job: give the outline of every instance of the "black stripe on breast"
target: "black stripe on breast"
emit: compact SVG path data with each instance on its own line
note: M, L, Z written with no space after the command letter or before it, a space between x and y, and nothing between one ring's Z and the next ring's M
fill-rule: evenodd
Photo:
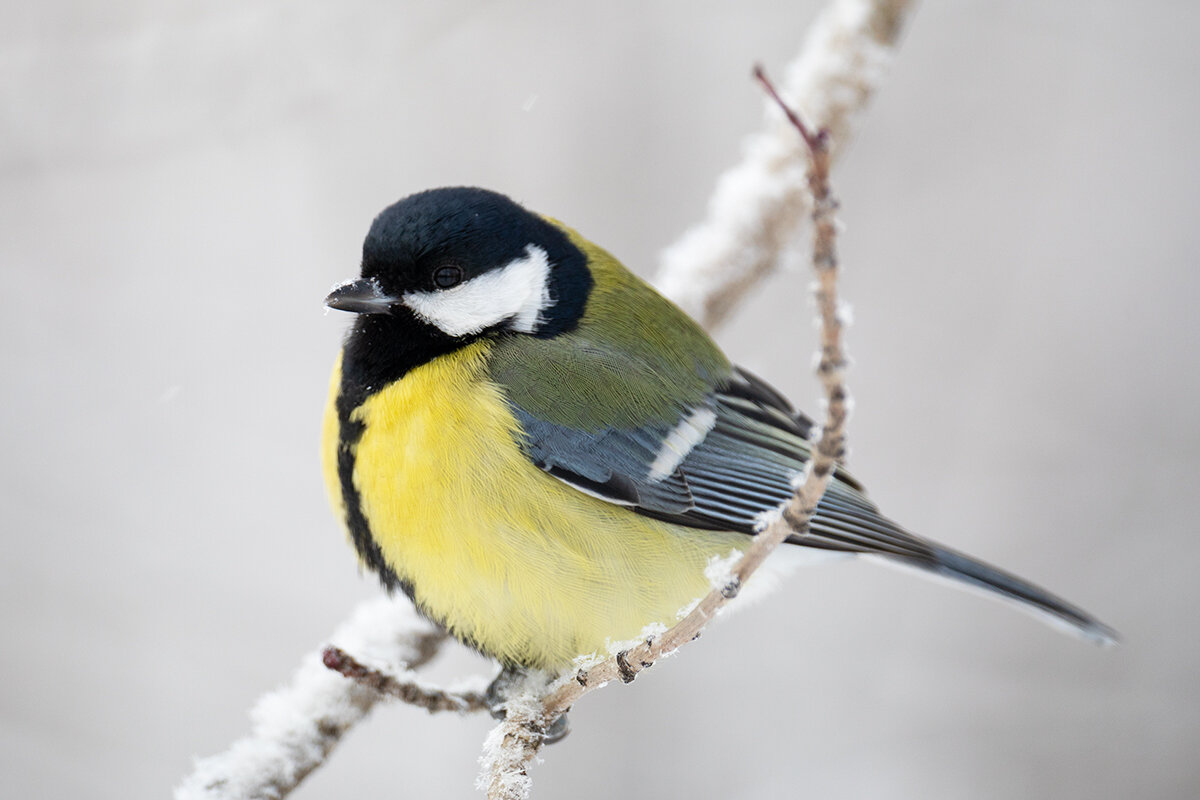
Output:
M394 313L383 315L363 315L357 318L347 337L343 354L341 384L336 404L339 426L337 472L346 511L346 523L353 543L364 563L378 575L383 585L391 592L398 588L413 599L413 587L388 565L363 513L360 495L353 481L357 447L366 429L366 423L352 418L353 412L375 393L405 376L411 370L462 346L465 342L447 337L435 328L420 324L406 309L398 308Z
M366 428L363 423L349 419L349 413L343 411L344 404L338 396L339 437L337 459L337 470L346 514L345 521L355 548L366 565L377 574L384 587L390 592L399 587L410 599L414 598L413 587L409 582L402 580L386 562L379 546L372 536L361 506L361 498L353 480L356 449Z

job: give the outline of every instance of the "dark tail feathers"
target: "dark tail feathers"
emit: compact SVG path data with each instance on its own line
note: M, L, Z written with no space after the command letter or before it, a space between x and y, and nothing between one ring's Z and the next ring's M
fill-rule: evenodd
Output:
M1054 626L1063 628L1101 645L1114 645L1120 640L1116 631L1102 623L1081 609L1046 591L1013 575L957 552L933 544L933 560L891 556L887 561L906 565L1002 596Z

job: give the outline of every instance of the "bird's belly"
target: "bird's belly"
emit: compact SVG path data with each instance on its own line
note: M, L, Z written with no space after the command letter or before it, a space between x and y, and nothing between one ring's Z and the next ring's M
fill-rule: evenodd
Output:
M461 639L509 664L546 668L563 667L578 655L604 651L614 643L638 638L648 624L673 625L679 609L708 590L704 569L709 559L746 545L744 535L690 529L659 522L578 492L530 464L516 443L521 433L498 389L482 375L483 348L473 346L420 367L368 399L353 415L366 426L356 450L354 478L364 516L387 564L412 587L417 604Z

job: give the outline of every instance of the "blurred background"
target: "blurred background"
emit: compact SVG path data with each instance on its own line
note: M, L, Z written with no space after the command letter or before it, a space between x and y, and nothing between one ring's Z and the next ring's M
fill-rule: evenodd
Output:
M713 182L761 123L762 99L748 72L756 59L781 73L821 3L719 3L229 0L5 3L0 28L0 265L7 302L0 319L3 380L0 588L0 771L13 797L164 797L200 756L219 752L248 730L246 711L378 585L362 576L327 507L316 457L328 372L348 317L321 311L329 285L355 274L362 236L378 210L409 192L441 184L483 184L565 220L649 277L663 248L701 217ZM1084 606L1125 634L1122 648L1101 651L999 605L864 562L812 568L636 683L588 697L573 711L574 732L534 770L535 797L1100 798L1179 798L1200 792L1200 588L1194 576L1200 545L1190 499L1199 480L1200 159L1196 157L1199 6L1188 2L1005 4L952 1L918 9L889 79L835 178L844 206L845 295L855 308L851 465L886 511L917 531L1021 573ZM381 707L294 796L472 798L480 744L491 722ZM717 335L732 356L816 411L806 272L774 278ZM489 669L479 658L450 647L431 674L452 677Z

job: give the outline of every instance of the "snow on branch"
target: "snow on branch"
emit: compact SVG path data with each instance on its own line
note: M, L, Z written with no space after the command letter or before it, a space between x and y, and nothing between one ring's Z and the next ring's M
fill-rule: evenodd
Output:
M364 718L384 695L368 684L351 681L325 666L320 650L307 654L288 685L262 697L250 713L252 728L250 735L235 742L225 753L198 760L192 773L176 788L175 800L241 800L282 798L323 762L347 731ZM379 664L417 668L431 660L447 635L419 616L406 597L397 599L383 598L362 604L334 633L332 639L346 649Z
M767 129L747 140L742 161L720 177L708 205L707 218L664 252L655 285L710 330L722 322L749 290L777 268L781 254L797 236L797 221L804 219L810 198L804 186L805 154L797 144L794 130L772 104L767 110ZM781 93L815 129L829 131L832 160L836 160L852 137L865 107L887 74L912 0L834 0L811 26L801 54L787 67Z
M738 594L748 578L787 537L807 535L809 523L845 451L845 431L850 401L844 378L847 361L842 342L843 319L838 313L837 283L836 212L838 205L828 185L831 154L829 131L812 131L780 97L760 67L754 73L803 141L809 156L806 180L811 199L811 219L814 227L812 265L818 279L814 290L821 330L817 370L826 392L826 416L820 437L802 474L796 479L794 495L768 518L743 554L729 566L710 570L713 588L672 628L564 678L548 692L538 692L534 680L524 694L509 697L507 718L495 728L486 743L480 785L487 789L488 800L526 800L531 787L528 766L539 750L546 732L580 697L613 681L632 682L641 671L695 639L724 606Z

